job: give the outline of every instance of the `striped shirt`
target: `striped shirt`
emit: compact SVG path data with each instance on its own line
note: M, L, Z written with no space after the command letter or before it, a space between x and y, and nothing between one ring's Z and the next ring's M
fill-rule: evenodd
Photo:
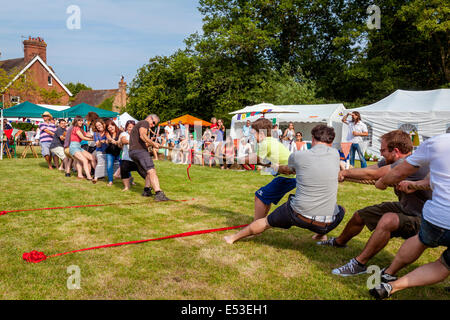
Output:
M51 143L53 139L53 135L49 134L43 130L45 130L45 129L50 131L54 133L57 130L56 125L50 122L48 123L43 122L39 124L40 134L40 142L49 142Z

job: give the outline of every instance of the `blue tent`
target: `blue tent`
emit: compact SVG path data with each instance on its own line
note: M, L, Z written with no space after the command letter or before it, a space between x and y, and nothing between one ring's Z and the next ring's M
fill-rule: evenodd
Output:
M27 101L4 110L3 111L3 117L24 118L41 118L43 113L47 111L54 117L61 117L62 115L60 111L58 111L42 107Z
M110 118L118 117L119 113L99 108L89 105L85 103L81 103L70 108L59 112L59 117L69 118L73 118L76 116L80 116L85 117L89 112L93 112L97 113L99 117Z

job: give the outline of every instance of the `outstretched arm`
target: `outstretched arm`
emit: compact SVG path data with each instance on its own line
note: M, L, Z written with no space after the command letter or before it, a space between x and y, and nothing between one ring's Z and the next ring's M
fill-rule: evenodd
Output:
M343 181L347 178L362 180L377 180L386 174L391 170L391 165L386 165L381 167L376 167L372 166L368 168L357 168L345 170L340 171L339 176L339 181Z
M391 170L385 175L379 179L375 185L376 188L383 190L387 188L387 186L396 184L403 180L417 171L419 168L412 165L407 162L408 161L403 161L403 162Z

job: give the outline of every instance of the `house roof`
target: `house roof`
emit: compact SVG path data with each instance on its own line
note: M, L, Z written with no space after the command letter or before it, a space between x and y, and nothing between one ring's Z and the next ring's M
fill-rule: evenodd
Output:
M70 104L73 106L77 105L81 103L85 103L92 106L97 106L100 104L105 100L114 96L118 93L119 89L110 89L106 90L82 90L76 95L75 100Z
M21 70L26 66L24 58L15 58L17 59L12 59L0 61L0 68L5 70L8 74L11 70L12 71L15 69Z
M31 67L35 62L39 62L51 75L61 86L67 93L70 97L72 94L70 91L62 82L56 75L50 67L37 55L27 64L25 66L24 58L6 60L2 61L0 61L1 67L6 70L6 66L7 67L11 70L12 70L13 66L19 66L20 71L11 82L5 87L7 88L8 87L17 79ZM22 64L18 61L13 61L16 60L23 60Z

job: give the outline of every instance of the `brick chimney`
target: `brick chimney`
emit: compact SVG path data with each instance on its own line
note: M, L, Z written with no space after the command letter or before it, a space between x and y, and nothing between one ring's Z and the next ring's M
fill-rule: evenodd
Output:
M124 79L123 75L119 83L118 93L117 93L113 103L113 111L118 112L120 112L120 109L125 107L127 103L127 94L126 92L127 84L124 80Z
M23 41L24 47L24 55L25 63L27 63L31 61L36 55L39 55L42 60L46 63L47 63L46 58L46 49L47 45L44 41L44 39L40 38L41 37L35 38L29 37L29 39Z
M124 80L124 79L123 75L119 83L119 93L120 105L121 107L125 107L127 102L127 94L126 92L127 84Z

